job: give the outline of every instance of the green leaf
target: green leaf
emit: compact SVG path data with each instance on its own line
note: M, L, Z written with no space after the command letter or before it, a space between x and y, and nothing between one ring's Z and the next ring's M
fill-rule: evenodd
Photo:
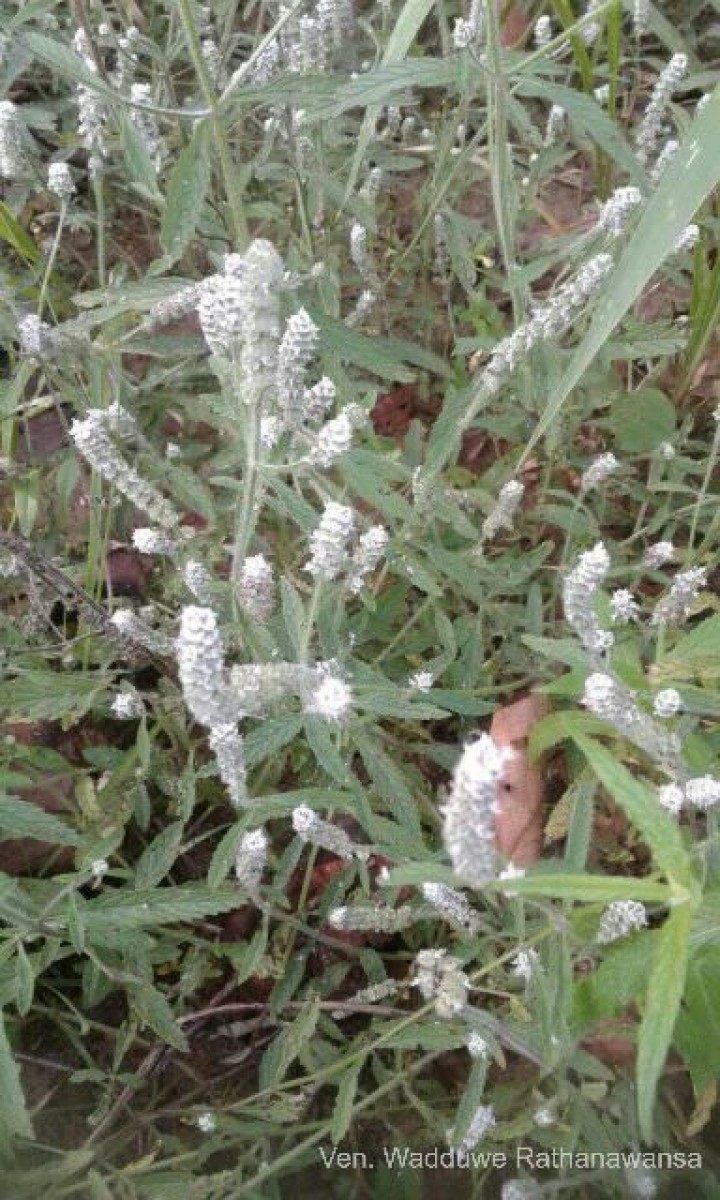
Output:
M189 1052L189 1045L185 1035L175 1019L171 1007L160 991L149 985L133 989L130 994L133 1005L143 1023L148 1025L169 1045L182 1052Z
M38 263L40 255L34 241L21 226L8 207L0 201L0 240L5 242L27 262L32 265Z
M606 903L622 899L635 899L650 903L667 904L672 894L667 885L648 880L616 876L597 876L581 874L539 873L523 878L497 882L494 886L510 895L531 895L599 903Z
M704 666L708 659L715 660L720 658L720 614L716 614L703 621L678 641L674 648L663 656L662 662L669 661L682 664L691 663L697 660Z
M675 908L663 926L648 983L645 1005L639 1032L637 1066L637 1102L641 1136L649 1143L653 1140L653 1114L657 1086L671 1042L683 992L687 967L688 937L692 912L690 904L686 903Z
M720 992L720 956L716 945L701 954L692 957L689 964L683 1006L679 1014L675 1032L674 1043L683 1057L688 1067L696 1093L700 1093L707 1084L720 1078L720 1008L717 1003Z
M90 672L80 675L39 670L29 670L14 678L5 680L0 686L0 708L14 716L35 720L63 720L66 726L86 713L106 689L109 683L109 676Z
M145 144L136 126L124 113L121 118L121 142L129 179L133 183L141 185L142 194L151 198L156 202L162 200L158 188L156 171Z
M135 875L136 890L151 889L163 880L176 860L182 842L183 828L183 821L177 821L165 828L144 850L137 863Z
M337 1145L345 1136L352 1122L353 1108L357 1090L359 1076L366 1060L362 1058L351 1066L344 1075L339 1085L331 1122L330 1137L333 1144Z
M547 432L591 363L651 278L671 253L676 242L699 207L716 186L720 177L720 90L716 89L700 114L694 120L681 146L643 210L643 214L615 268L606 282L588 330L572 359L525 448L524 456L528 455Z
M260 1089L262 1090L282 1081L303 1047L311 1039L317 1025L320 1013L318 997L314 997L305 1004L293 1022L284 1028L271 1044L262 1059L260 1070Z
M210 182L211 172L207 127L204 122L198 124L191 140L179 155L171 172L167 186L166 202L161 224L160 239L163 250L174 261L180 257L193 236L201 215Z
M678 825L662 807L651 789L632 776L625 766L616 759L605 747L580 735L574 735L574 740L587 759L600 780L626 814L650 849L657 864L669 877L687 886L693 879L690 860L684 846Z
M0 830L5 838L28 838L48 842L55 845L76 846L80 841L80 835L56 816L35 804L12 797L0 795Z
M176 887L167 887L143 891L130 890L111 891L88 902L84 911L88 931L101 934L104 930L121 931L193 921L227 912L238 907L238 893L236 888L230 886L214 889L200 883L189 883Z
M676 421L675 407L665 394L657 388L643 388L613 400L610 421L615 439L621 450L627 453L651 453L666 441L672 441L675 433Z
M25 1016L30 1011L34 994L35 974L31 963L26 953L23 945L19 942L17 956L16 980L17 988L16 1005L20 1015Z
M0 1012L0 1131L0 1137L15 1135L30 1138L34 1137L31 1120L27 1110L18 1068L13 1056L5 1028L4 1015Z

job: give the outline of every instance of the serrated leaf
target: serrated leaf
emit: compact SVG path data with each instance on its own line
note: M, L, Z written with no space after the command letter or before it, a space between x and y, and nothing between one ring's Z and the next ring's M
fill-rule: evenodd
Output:
M686 988L674 1038L674 1043L683 1057L688 1067L697 1094L711 1082L720 1078L720 1010L718 1006L718 996L720 992L720 957L717 946L712 946L692 958L689 963Z
M657 1085L669 1050L685 984L688 949L688 936L692 913L690 904L686 903L678 906L671 912L662 929L649 980L638 1040L637 1073L637 1100L640 1131L644 1140L650 1143L653 1137L653 1115Z
M318 997L314 997L305 1004L293 1022L285 1027L274 1040L263 1057L260 1069L260 1090L281 1082L305 1043L311 1039L317 1025L320 1013Z
M130 996L134 1007L141 1020L152 1028L165 1042L181 1052L189 1052L189 1046L186 1036L176 1021L170 1006L160 990L148 985L132 989Z
M194 234L201 215L210 182L211 174L207 126L202 122L197 125L191 140L178 157L170 174L167 186L166 201L160 229L160 240L163 251L174 261L181 256Z
M151 889L163 880L176 860L182 842L183 828L183 821L173 823L160 832L154 840L144 850L137 863L135 874L135 885L137 890Z
M35 264L39 261L40 255L34 241L21 226L8 207L0 200L0 240L5 242L29 264Z
M48 842L55 845L76 846L80 843L80 835L56 816L33 803L4 795L0 795L0 831L5 838L29 838Z
M31 963L26 953L23 945L19 942L17 954L16 977L17 992L16 997L16 1005L20 1015L25 1016L30 1011L34 994L35 974Z
M74 676L64 673L37 670L27 671L13 679L4 681L0 686L0 708L13 715L31 720L52 720L75 721L89 710L109 685L109 677L100 674L88 672L82 675Z
M595 773L628 817L650 849L657 864L668 876L688 886L692 879L692 870L690 860L684 846L678 825L662 807L652 789L632 776L625 766L602 745L576 733L574 740L587 759Z
M0 1129L5 1137L15 1135L30 1138L34 1136L31 1120L27 1110L18 1067L13 1056L6 1032L4 1014L0 1013Z
M352 1122L353 1108L358 1086L359 1076L366 1060L362 1058L357 1062L349 1067L339 1084L331 1121L330 1136L332 1142L335 1146L344 1138L349 1129Z
M238 890L230 886L213 889L204 884L189 883L174 887L159 888L142 892L134 890L110 891L88 902L84 913L88 931L102 933L105 928L115 931L129 930L198 920L230 911L238 906Z

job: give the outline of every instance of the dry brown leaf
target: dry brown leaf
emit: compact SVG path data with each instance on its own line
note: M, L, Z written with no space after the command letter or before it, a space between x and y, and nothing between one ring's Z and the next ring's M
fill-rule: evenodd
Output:
M496 816L496 838L498 847L515 865L526 866L540 858L543 831L542 824L543 775L539 765L530 761L528 753L528 739L532 727L547 714L549 707L548 698L539 694L532 694L498 710L492 719L490 734L497 745L512 748L513 758L508 762L498 789L499 810Z

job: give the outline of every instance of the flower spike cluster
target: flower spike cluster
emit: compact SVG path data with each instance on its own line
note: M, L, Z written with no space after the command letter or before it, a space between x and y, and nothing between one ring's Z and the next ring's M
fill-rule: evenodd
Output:
M482 734L479 739L466 747L455 770L450 795L444 807L443 839L456 876L463 884L479 888L496 876L497 852L495 842L495 816L498 807L497 788L508 760L512 757L512 752L505 748L497 746L490 736Z

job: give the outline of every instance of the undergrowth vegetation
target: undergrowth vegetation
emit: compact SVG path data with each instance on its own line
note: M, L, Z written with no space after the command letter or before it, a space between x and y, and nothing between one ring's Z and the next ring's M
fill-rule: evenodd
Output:
M230 1200L297 1196L424 1197L718 1196L712 1126L720 1059L720 812L719 398L718 378L720 113L712 6L565 0L496 7L495 0L316 0L291 4L180 0L0 3L0 433L0 706L6 722L0 752L0 1148L3 1197L66 1200Z

